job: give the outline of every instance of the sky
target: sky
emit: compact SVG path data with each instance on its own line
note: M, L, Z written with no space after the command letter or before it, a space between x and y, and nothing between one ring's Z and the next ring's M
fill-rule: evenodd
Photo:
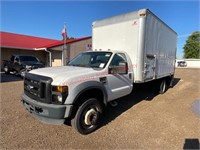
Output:
M200 1L196 0L174 1L173 0L167 1L148 0L142 1L143 0L131 1L64 1L19 1L8 1L1 0L0 11L0 30L2 31L35 36L53 39L61 40L62 38L61 31L63 28L64 23L66 23L68 36L78 38L92 35L92 30L91 26L93 21L99 20L117 15L134 11L144 8L148 8L162 20L174 30L178 33L177 54L177 58L181 58L183 55L183 47L188 37L191 33L196 31L200 31Z

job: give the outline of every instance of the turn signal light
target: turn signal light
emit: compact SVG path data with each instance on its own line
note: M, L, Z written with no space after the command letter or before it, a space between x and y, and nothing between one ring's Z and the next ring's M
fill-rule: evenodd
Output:
M52 90L58 92L63 93L68 91L68 86L54 86L53 85Z

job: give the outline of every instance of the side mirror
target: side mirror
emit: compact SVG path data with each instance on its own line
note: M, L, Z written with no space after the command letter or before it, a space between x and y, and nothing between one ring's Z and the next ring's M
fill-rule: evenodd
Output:
M118 66L110 66L108 72L110 74L127 74L128 72L128 66L126 62L120 62Z

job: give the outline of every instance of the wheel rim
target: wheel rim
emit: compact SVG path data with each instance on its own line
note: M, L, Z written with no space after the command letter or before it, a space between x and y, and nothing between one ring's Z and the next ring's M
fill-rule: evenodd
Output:
M97 121L98 117L98 112L93 109L90 109L90 110L86 112L84 122L86 125L95 125Z
M96 106L89 106L88 108L87 106L87 110L86 108L82 115L81 124L83 129L88 129L92 128L96 125L98 120L99 120L99 114L98 110Z

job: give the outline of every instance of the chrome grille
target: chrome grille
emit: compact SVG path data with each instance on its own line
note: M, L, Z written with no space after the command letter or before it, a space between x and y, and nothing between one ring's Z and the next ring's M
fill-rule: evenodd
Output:
M46 103L51 103L51 85L52 79L48 77L37 75L29 73L27 73L24 79L24 93L31 98L37 101L43 102Z

